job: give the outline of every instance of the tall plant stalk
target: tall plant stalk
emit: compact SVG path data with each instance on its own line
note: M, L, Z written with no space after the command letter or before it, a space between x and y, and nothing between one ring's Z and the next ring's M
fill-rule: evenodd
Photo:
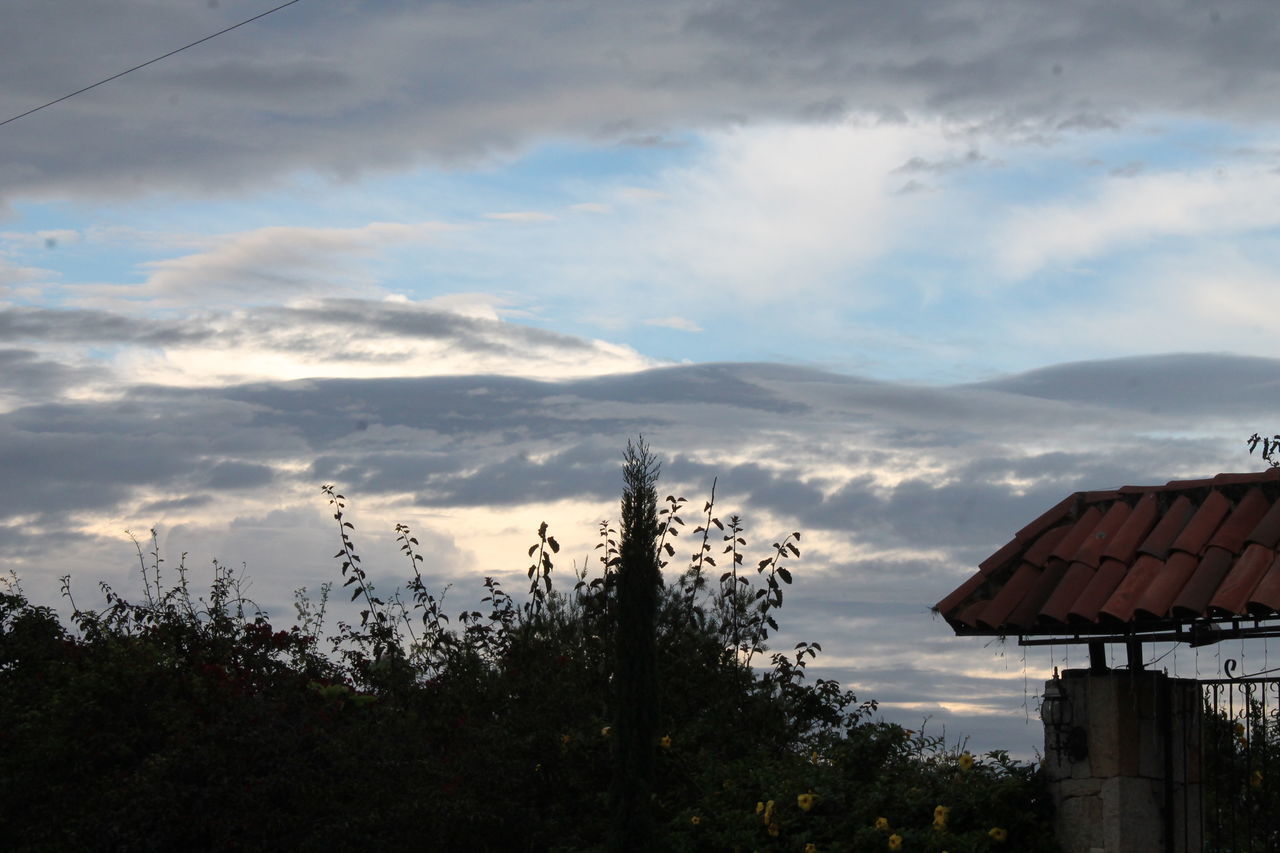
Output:
M629 442L623 460L624 489L621 504L621 538L617 592L618 597L615 652L615 670L616 748L611 789L612 822L609 847L614 851L646 851L654 849L654 829L650 803L653 789L657 714L655 621L661 579L657 546L658 528L656 483L660 466L642 439L633 444Z

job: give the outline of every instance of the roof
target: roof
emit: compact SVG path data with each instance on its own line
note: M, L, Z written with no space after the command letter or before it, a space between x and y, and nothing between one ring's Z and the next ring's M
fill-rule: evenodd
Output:
M981 563L978 572L934 607L959 634L1042 635L1155 631L1185 625L1200 619L1276 618L1280 611L1280 468L1257 473L1221 474L1210 479L1173 481L1161 486L1127 486L1111 491L1079 492L1071 495L1017 532L1012 540Z

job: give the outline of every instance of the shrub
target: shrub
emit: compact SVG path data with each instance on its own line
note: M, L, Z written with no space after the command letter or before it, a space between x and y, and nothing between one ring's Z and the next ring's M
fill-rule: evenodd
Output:
M97 613L72 606L71 629L51 609L30 604L15 581L0 597L0 831L14 849L257 849L427 845L431 849L600 850L610 833L609 791L619 713L611 686L618 651L614 634L621 546L614 528L602 523L596 565L576 567L571 588L559 590L552 578L559 546L543 524L529 553L528 594L520 604L493 578L485 578L483 606L450 619L420 578L418 542L403 524L395 532L413 573L403 592L379 598L357 553L343 495L325 486L343 545L336 556L361 618L322 638L328 586L318 604L299 594L297 626L282 631L240 594L237 579L217 564L208 599L190 597L183 564L173 589L161 589L158 547L142 561L146 602L132 605L104 586L108 605ZM874 719L876 705L805 671L822 647L802 642L787 654L768 649L801 536L792 532L751 565L741 519L715 516L714 487L691 533L695 543L686 569L659 589L656 603L652 818L662 850L888 850L1050 850L1047 804L1034 768L997 753L975 761L935 740ZM687 501L668 495L656 517L655 544L662 569L675 558Z

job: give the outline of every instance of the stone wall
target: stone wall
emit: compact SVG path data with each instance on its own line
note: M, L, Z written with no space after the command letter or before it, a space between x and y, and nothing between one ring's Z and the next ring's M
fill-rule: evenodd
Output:
M1047 683L1041 714L1045 724L1044 767L1056 809L1056 832L1064 853L1199 853L1202 843L1200 764L1201 687L1195 680L1177 679L1155 672L1069 670Z

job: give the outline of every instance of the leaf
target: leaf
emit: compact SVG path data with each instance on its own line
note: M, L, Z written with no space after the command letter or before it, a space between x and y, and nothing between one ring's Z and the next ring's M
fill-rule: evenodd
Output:
M793 532L792 537L798 541L800 540L801 536L800 532L796 531L798 532Z
M528 556L532 556L537 549L539 544L534 544L529 547L527 554Z
M671 543L665 543L663 548L666 552L668 556L674 556L674 548Z
M775 630L778 630L778 623L770 616L766 616L766 621L769 625L769 626Z
M355 529L353 524L349 522L343 522L342 526L346 528Z
M768 558L761 560L758 564L758 569L762 570L770 563L772 558Z
M800 552L797 546L793 543L787 543L787 549L791 552L793 556L798 557L800 556Z
M553 553L558 553L560 547L558 543L554 537L548 537L547 542L551 549Z
M790 584L792 583L792 577L790 572L786 568L778 567L777 573L785 583Z
M351 602L358 598L362 591L358 586L353 592L351 598Z
M719 581L722 583L731 577L732 572L724 572L720 577Z
M341 557L345 555L345 550L341 550L335 554L334 557L335 558Z
M717 528L723 531L725 526L720 522L720 520L716 518L712 518L711 521Z

